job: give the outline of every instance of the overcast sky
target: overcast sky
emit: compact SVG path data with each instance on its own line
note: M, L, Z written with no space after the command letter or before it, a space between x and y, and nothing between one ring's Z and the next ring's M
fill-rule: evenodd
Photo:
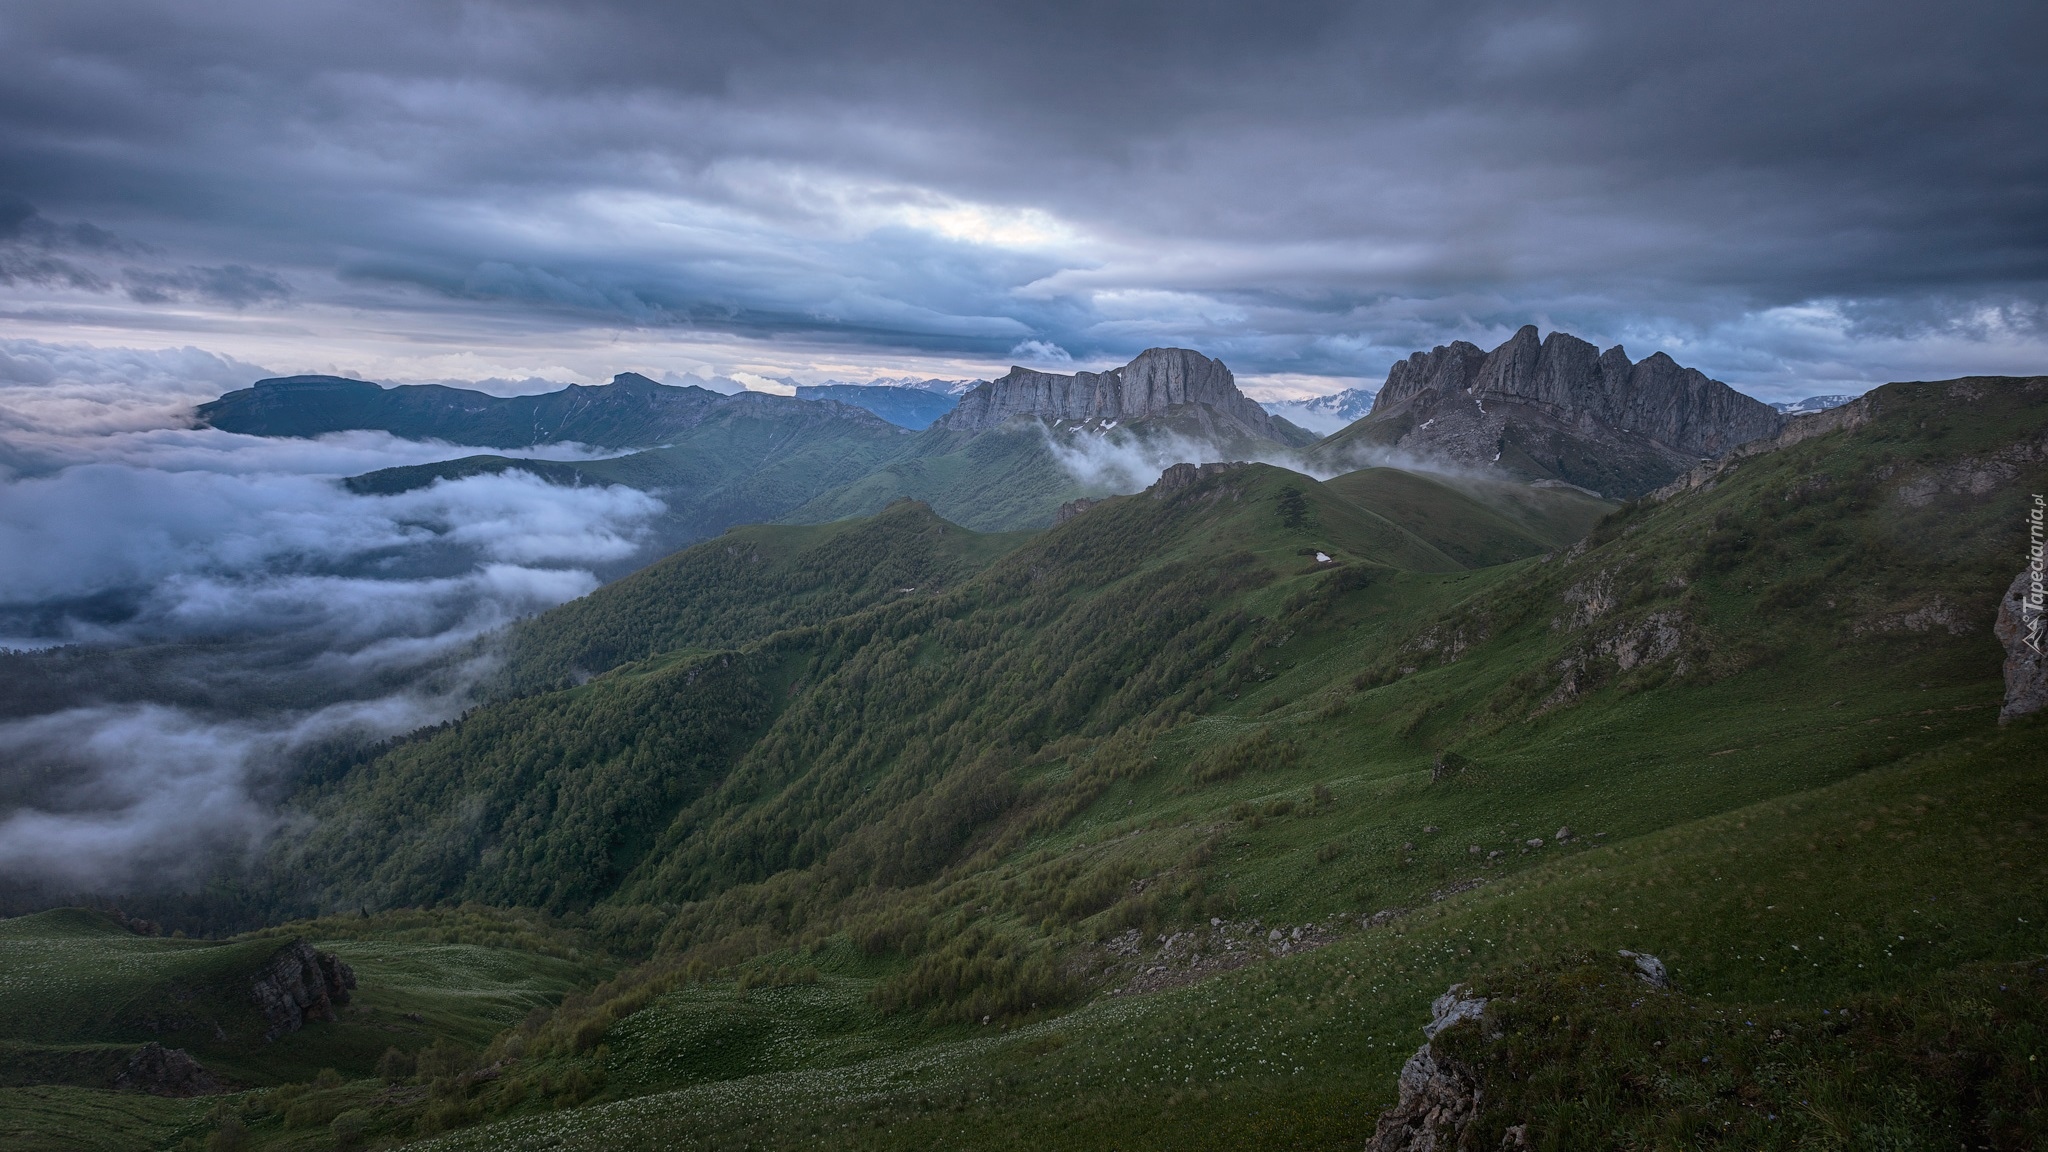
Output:
M1459 337L1490 347L1525 322L1674 357L1769 400L1975 372L2048 372L2048 6L2034 0L1976 3L1257 3L578 3L73 0L0 6L0 337L139 349L189 347L274 371L350 371L381 379L601 379L617 371L822 376L993 374L1008 364L1106 366L1153 344L1184 344L1221 357L1268 396L1377 382L1394 358Z

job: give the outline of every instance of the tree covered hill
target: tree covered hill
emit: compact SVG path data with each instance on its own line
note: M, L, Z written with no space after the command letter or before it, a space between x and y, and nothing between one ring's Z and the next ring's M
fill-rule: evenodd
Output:
M980 534L947 523L926 506L905 499L870 518L805 525L741 527L684 550L567 605L516 625L509 632L503 690L515 694L569 686L622 665L659 654L739 648L791 627L821 624L898 598L949 589L1030 538L1028 533Z

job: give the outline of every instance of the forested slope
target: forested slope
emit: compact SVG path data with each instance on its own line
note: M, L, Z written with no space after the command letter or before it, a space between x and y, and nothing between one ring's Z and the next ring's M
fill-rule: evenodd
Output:
M979 796L1007 794L1016 762L1058 738L1105 733L1150 716L1156 725L1209 708L1255 670L1250 659L1226 660L1254 618L1243 601L1283 577L1348 566L1360 581L1394 561L1442 569L1453 566L1408 533L1281 470L1251 465L1187 491L1115 500L1015 550L966 583L910 594L887 582L866 587L886 602L821 624L791 629L732 653L691 654L695 645L798 619L829 565L871 557L906 542L902 573L939 574L941 556L920 563L916 546L961 537L959 556L986 547L908 503L865 525L809 532L829 538L797 557L784 578L739 583L732 598L704 600L663 639L636 627L679 583L752 563L745 539L703 545L633 583L535 622L526 666L545 682L564 638L643 637L632 642L674 647L576 688L484 707L453 728L406 743L353 773L314 809L322 816L297 865L339 899L404 904L454 897L575 909L612 895L621 875L635 873L633 901L694 899L841 851L842 866L888 881L922 877L952 857L975 827L1008 807ZM966 773L942 802L927 796L955 769ZM752 595L794 594L766 616Z
M736 648L797 625L820 623L904 596L928 594L956 585L1026 539L1023 534L976 534L940 519L928 506L905 500L868 519L804 526L748 526L682 551L569 604L515 626L508 635L504 689L516 693L567 686L627 662L666 652Z

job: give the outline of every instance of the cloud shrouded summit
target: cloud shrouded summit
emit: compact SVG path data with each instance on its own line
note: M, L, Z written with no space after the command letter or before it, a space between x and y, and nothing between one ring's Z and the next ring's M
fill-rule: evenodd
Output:
M1197 347L1278 392L1374 381L1407 353L1461 337L1489 347L1530 321L1673 356L1772 400L1898 377L2038 369L2044 357L2048 87L2037 64L2048 20L2039 4L1767 4L819 5L423 3L177 4L107 2L10 10L0 53L0 322L15 337L198 346L296 371L341 366L411 379L656 371L989 374L1014 359L1108 367L1153 344Z

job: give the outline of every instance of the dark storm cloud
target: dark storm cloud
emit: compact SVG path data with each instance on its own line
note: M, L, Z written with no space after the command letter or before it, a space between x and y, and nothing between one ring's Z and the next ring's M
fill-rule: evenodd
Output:
M257 303L284 300L292 292L275 274L235 264L214 267L178 265L161 261L157 251L86 222L55 223L19 197L0 196L0 284L24 284L104 293L119 288L133 301L152 305L194 298L239 308Z
M1222 353L1241 370L1358 375L1448 336L1493 339L1530 320L1646 351L1655 346L1766 390L1820 375L1871 379L1923 359L1975 367L2037 355L2048 262L2048 86L2037 63L2048 14L2038 3L1392 4L466 4L86 4L16 9L0 47L0 183L53 217L150 242L181 262L159 280L102 271L56 249L24 248L0 276L57 290L150 292L249 308L292 298L462 317L515 313L560 329L618 325L995 357L1036 341L1086 361L1172 340Z

